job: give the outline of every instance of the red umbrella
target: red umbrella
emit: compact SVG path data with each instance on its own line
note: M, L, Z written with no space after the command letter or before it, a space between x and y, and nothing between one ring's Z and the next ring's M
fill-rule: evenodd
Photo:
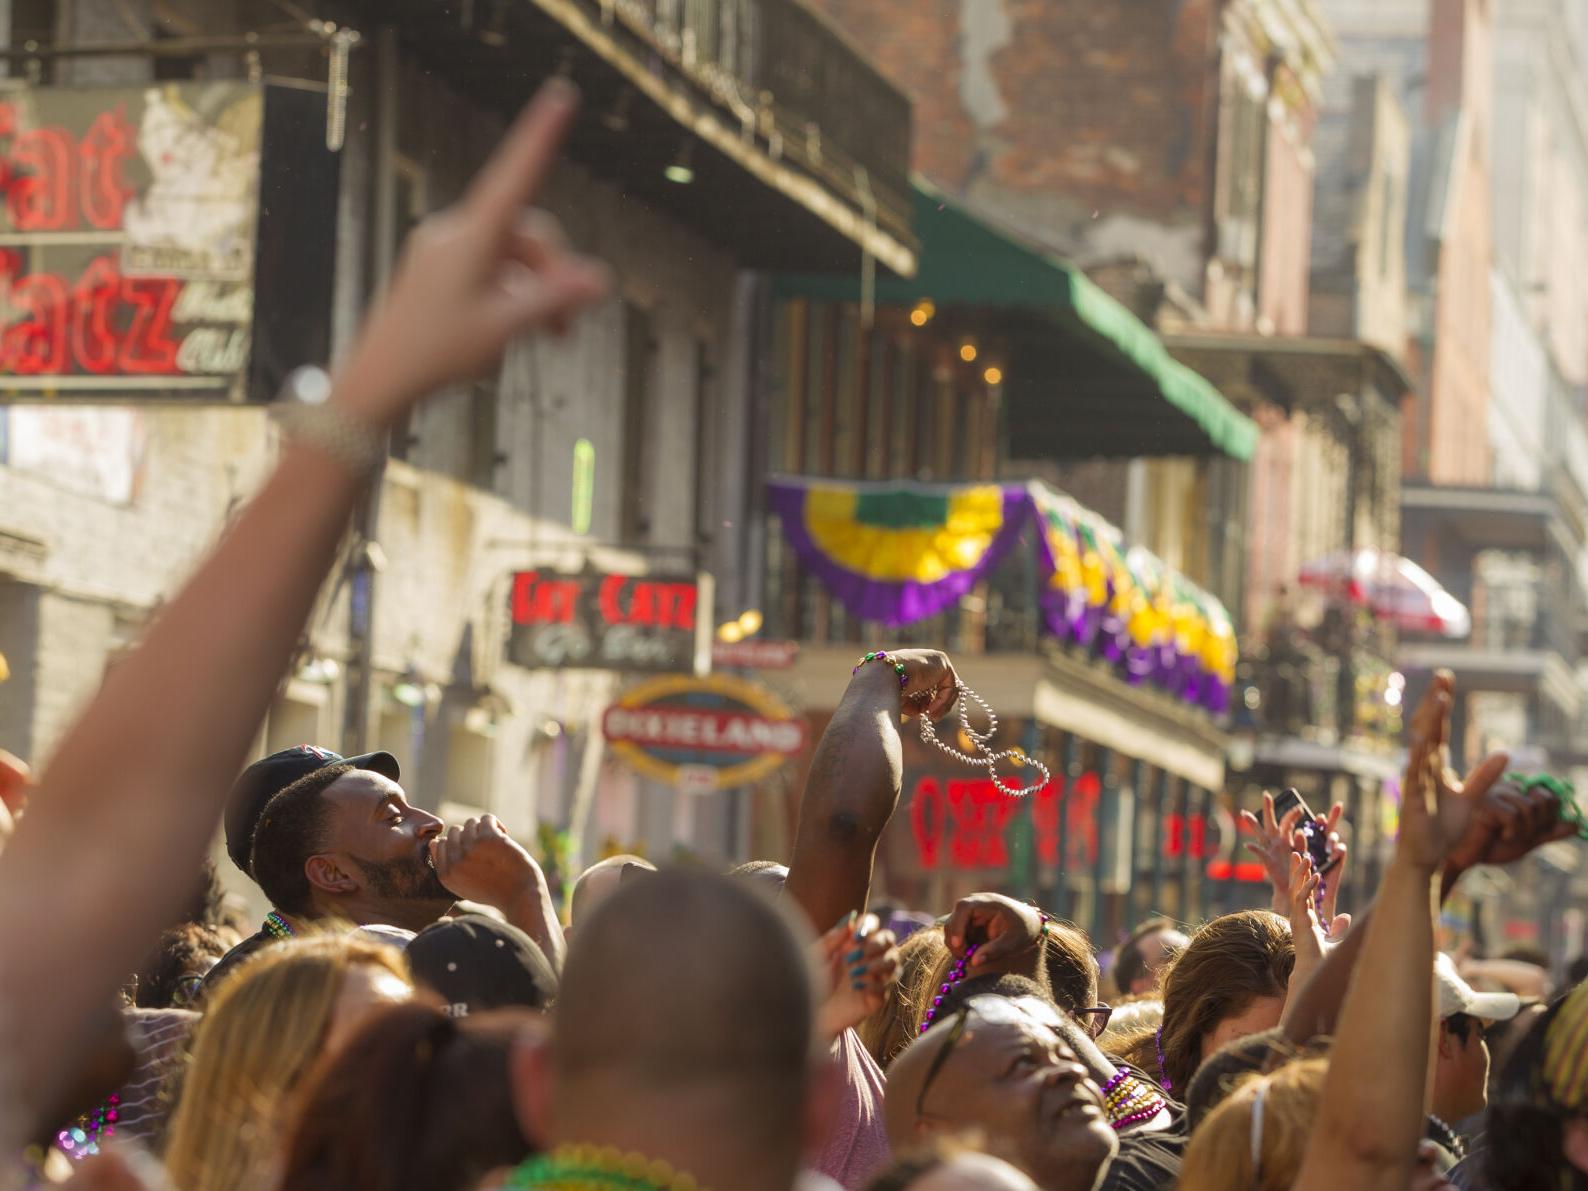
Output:
M1374 616L1392 621L1400 628L1416 631L1435 632L1454 639L1469 636L1472 622L1468 610L1420 566L1399 554L1370 550L1337 552L1302 566L1299 578L1301 585L1334 598L1366 607Z

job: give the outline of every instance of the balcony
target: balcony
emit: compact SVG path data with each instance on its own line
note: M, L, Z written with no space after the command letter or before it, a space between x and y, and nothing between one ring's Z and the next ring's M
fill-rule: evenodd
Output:
M409 53L464 92L504 112L516 111L545 77L565 73L583 88L588 109L567 146L570 158L631 196L726 244L746 268L857 272L865 255L906 277L917 268L909 180L911 109L909 101L799 0L502 0L459 5L430 0L362 0L368 27L389 22Z

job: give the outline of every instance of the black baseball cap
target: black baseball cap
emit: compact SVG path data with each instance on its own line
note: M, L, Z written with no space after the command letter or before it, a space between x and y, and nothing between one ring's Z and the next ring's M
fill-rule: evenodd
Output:
M464 915L425 927L407 947L407 956L416 982L440 995L450 1016L466 1016L492 1009L511 1007L545 1009L556 996L557 984L555 973L541 948L522 930L483 915Z
M312 745L300 745L277 752L250 765L237 779L227 799L224 821L226 850L234 863L245 874L251 875L249 863L255 829L267 803L273 796L312 772L328 766L346 764L380 774L395 781L400 779L400 768L394 755L383 751L348 757Z

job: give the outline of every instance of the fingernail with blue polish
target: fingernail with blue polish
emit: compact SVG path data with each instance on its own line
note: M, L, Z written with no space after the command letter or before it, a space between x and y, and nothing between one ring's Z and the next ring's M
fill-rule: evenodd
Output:
M845 962L851 964L859 960L863 957L864 952L862 948L857 948L845 956Z

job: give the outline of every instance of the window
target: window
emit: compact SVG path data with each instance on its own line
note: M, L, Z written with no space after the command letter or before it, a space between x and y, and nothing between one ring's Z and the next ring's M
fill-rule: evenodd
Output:
M622 480L623 487L620 509L620 539L624 544L641 542L649 537L651 524L648 506L649 489L648 434L651 385L656 348L649 311L627 301L624 305L623 459Z
M11 0L10 47L25 47L30 41L42 46L54 45L58 38L59 6L57 0ZM45 58L36 61L40 72L37 82L48 85L55 80L55 60ZM14 66L13 73L20 72Z

